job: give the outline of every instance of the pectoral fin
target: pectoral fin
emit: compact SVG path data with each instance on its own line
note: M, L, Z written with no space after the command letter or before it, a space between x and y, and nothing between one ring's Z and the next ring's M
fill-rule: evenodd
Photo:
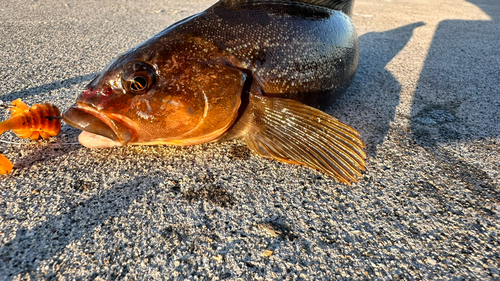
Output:
M289 163L296 163L311 167L327 174L344 183L349 184L356 181L357 177L361 176L361 170L365 170L365 161L366 155L363 149L365 145L359 137L359 133L354 129L325 113L296 101L286 99L267 97L250 94L249 110L252 110L253 120L244 139L251 150L263 157Z

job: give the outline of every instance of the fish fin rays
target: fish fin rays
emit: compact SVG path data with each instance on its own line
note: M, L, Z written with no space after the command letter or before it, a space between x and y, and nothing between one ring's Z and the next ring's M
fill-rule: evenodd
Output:
M365 161L366 155L363 149L365 146L358 134L354 129L325 113L319 110L289 99L273 98L256 95L250 95L253 117L252 125L245 136L245 140L249 148L257 154L263 157L289 163L301 164L315 169L325 173L344 183L348 184L355 182L365 168Z
M309 5L325 7L331 9L341 11L349 15L351 14L353 4L355 0L286 0L284 1L278 1L281 3L287 2L309 4ZM217 4L226 5L233 5L245 3L249 3L256 2L254 3L262 2L260 3L273 2L279 2L275 0L220 0Z

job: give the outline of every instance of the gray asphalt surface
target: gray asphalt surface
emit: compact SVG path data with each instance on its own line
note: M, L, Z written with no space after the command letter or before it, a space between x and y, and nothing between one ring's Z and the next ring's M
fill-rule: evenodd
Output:
M350 89L330 108L329 113L357 129L367 144L368 166L363 178L352 186L343 185L309 168L262 159L250 153L242 141L186 147L156 146L91 150L74 144L80 131L64 125L60 136L49 141L32 142L19 139L9 132L1 136L0 151L15 163L13 174L0 177L0 280L59 280L266 279L371 279L388 280L409 279L500 280L500 89L500 1L489 0L357 0L353 18L360 36L361 56L359 71ZM216 1L130 1L90 0L32 1L10 0L0 4L0 98L5 104L19 97L29 104L51 101L63 109L67 108L90 79L119 54L143 41L176 21L207 8ZM9 114L5 109L0 115L5 120Z

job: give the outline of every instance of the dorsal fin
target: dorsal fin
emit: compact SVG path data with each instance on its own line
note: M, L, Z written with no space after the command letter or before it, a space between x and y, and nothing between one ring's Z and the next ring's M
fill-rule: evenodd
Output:
M226 5L233 5L245 3L257 3L259 2L264 3L268 2L283 3L289 2L294 3L300 3L323 7L344 12L346 14L350 15L351 13L354 0L283 0L279 1L275 0L220 0L217 4Z

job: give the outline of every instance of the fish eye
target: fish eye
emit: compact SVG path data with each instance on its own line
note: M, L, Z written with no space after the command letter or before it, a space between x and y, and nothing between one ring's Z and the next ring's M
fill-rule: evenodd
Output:
M127 66L122 74L123 85L125 90L133 94L142 94L149 90L155 82L156 78L155 73L152 67L148 64L141 62L136 62Z

